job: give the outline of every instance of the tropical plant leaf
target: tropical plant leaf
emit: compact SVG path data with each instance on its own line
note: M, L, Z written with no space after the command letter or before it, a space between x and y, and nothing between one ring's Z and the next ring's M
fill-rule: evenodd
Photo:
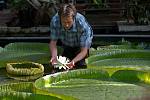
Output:
M119 77L118 75L119 78L114 78L114 77L117 72L112 75L114 76L110 77L109 76L105 77L106 71L100 70L95 71L97 70L83 69L85 70L79 70L66 72L58 73L51 75L44 76L44 77L37 80L36 79L35 86L35 87L41 90L45 90L50 92L65 95L72 96L81 100L90 100L94 98L95 100L99 99L104 100L117 100L119 99L126 100L133 97L141 97L144 93L145 92L141 93L141 91L145 91L145 88L142 88L144 87L133 84L120 82L115 82L120 80L120 77L124 77L123 74L118 73ZM134 73L134 71L133 69L133 74L126 74L127 76L125 77L131 77L130 79L126 78L125 82L129 80L133 79L132 83L133 82L141 82L137 75L144 74L145 74L143 71L143 73L139 71L140 74ZM102 79L105 78L105 81ZM104 78L100 78L100 76L102 77ZM131 73L132 73L132 72L128 72Z
M25 62L31 62L44 63L48 63L50 58L49 55L45 54L46 53L41 53L27 52L1 52L0 55L1 56L0 61L0 68L6 67L6 63L10 63Z
M44 72L44 66L42 64L31 62L21 62L23 63L19 62L21 63L7 63L6 69L9 74L17 75L21 75L22 77L22 75L27 76L25 75L29 76L27 75L33 75L40 74Z
M117 51L105 53L97 55L95 55L91 56L86 59L86 62L89 64L96 61L101 60L107 59L118 58L141 58L150 59L150 51L148 50L133 50L135 51L131 50L126 50L122 51Z
M27 75L29 76L25 75L24 76L22 75L23 76L19 75L7 74L8 77L16 80L23 81L28 81L26 82L30 81L34 81L39 78L40 78L45 74L43 73L38 73L40 74L31 75Z
M130 83L135 82L140 82L141 80L139 77L140 74L144 74L145 72L133 70L120 70L116 71L113 75L112 73L111 79L112 78L115 80L125 82L132 82Z
M47 43L41 43L27 42L29 43L23 42L17 42L15 43L11 43L5 46L5 50L8 51L17 51L22 52L20 51L25 52L35 52L48 53L46 54L50 55L49 51L50 53L49 48L49 44ZM62 54L63 49L59 46L57 47L58 49L58 54Z
M4 91L0 93L0 99L3 100L63 100L56 97L47 95L36 94L32 93L20 92L9 91L11 92L6 91L8 92Z
M103 46L99 46L98 45L97 50L106 49L133 49L131 45L127 44L129 45L113 45Z
M139 83L137 84L142 83L150 84L150 80L148 79L150 79L150 75L149 71L145 70L139 70L133 69L135 70L131 69L133 70L129 69L131 70L125 69L127 70L123 69L125 70L119 70L113 73L111 76L112 79L115 80L123 82L129 82L130 83L135 82L133 83L137 82Z
M19 82L17 83L12 83L8 84L0 85L0 91L12 91L25 92L31 92L29 93L33 92L33 84L35 83L31 82Z
M23 82L19 83L13 83L4 85L0 85L0 91L1 89L0 98L2 100L22 100L20 99L27 100L43 100L41 99L46 100L50 100L48 99L53 100L63 100L61 99L60 99L54 96L39 94L35 94L34 91L34 87L32 82Z
M32 42L34 43L29 42L29 43L22 42L18 42L16 43L11 43L5 46L5 50L10 51L21 51L26 52L24 51L28 52L26 51L31 52L40 52L49 53L49 47L48 43L36 43Z
M42 64L31 62L21 62L23 63L19 62L21 63L7 63L6 69L8 74L7 75L7 76L16 80L27 81L35 80L36 79L43 76L44 72L44 66Z
M6 63L19 62L29 61L34 62L45 64L45 63L49 63L50 57L50 53L48 43L29 43L19 42L17 43L11 43L5 46L5 47L0 53L1 58L0 59L0 68L2 68L6 66ZM63 50L61 47L58 47L58 54L61 54Z
M119 45L113 45L99 46L98 45L97 50L106 49L134 49L143 50L144 49L149 45L145 43L134 44L127 41L126 42L118 44Z
M0 52L4 50L2 49L4 48L0 47Z
M50 93L46 91L40 90L36 88L35 87L33 82L20 82L18 83L12 83L1 85L0 84L0 89L1 93L0 94L0 99L13 100L21 100L19 99L28 100L79 100L77 99L69 96L57 95L59 94Z
M98 48L93 50L91 48L90 53L90 55L94 55L108 52L119 51L121 51L134 50L132 51L137 50L144 50L146 48L147 44L142 43L135 46L133 44L132 46L130 42L129 44L115 45L100 46L96 47Z
M79 70L75 70L66 72L56 73L57 77L49 77L52 75L48 75L44 77L44 79L42 78L41 78L37 80L36 79L35 85L37 85L39 87L52 84L53 83L59 82L60 81L67 80L75 78L88 79L90 78L95 79L105 79L109 77L109 75L106 71L91 69L81 69ZM45 81L45 77L47 81L47 77L49 81L45 82ZM39 84L36 84L37 83Z
M107 59L95 61L87 65L90 66L100 66L98 67L105 66L124 66L122 65L126 66L130 65L133 66L131 65L137 66L135 65L142 66L150 66L150 62L149 59L139 58L114 58L110 59Z
M114 52L117 51L115 52L119 51L122 52L126 50L123 49L101 49L97 50L90 50L89 54L90 56L95 55L99 55L105 53Z

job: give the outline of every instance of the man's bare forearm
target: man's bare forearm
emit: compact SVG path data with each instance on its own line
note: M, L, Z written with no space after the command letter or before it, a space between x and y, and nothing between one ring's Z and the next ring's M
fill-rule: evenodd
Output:
M57 57L57 48L56 43L58 42L54 41L50 41L49 48L50 46L51 57L53 58Z
M75 63L81 60L86 57L87 53L88 53L88 49L86 48L81 48L81 49L80 53L71 61L75 61L73 62Z

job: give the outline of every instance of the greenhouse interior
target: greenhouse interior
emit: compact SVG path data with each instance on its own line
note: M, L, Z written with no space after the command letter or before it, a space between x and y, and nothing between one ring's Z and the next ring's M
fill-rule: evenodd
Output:
M150 0L0 0L0 92L0 100L150 100ZM86 67L83 67L82 61ZM56 60L56 63L52 62Z

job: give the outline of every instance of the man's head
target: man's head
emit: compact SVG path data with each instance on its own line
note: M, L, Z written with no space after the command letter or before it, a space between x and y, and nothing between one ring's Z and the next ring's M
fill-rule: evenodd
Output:
M66 29L70 29L72 26L74 21L74 17L76 14L76 9L74 5L70 4L64 4L60 6L59 13L61 20L61 22L64 28Z

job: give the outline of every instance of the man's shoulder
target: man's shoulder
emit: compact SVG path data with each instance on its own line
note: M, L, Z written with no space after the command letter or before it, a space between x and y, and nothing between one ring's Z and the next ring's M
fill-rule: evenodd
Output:
M59 18L59 16L57 12L52 18L52 20L58 20Z
M54 27L59 27L59 24L60 22L58 13L56 13L52 18L51 23L52 21L52 25L56 26Z
M76 16L76 23L77 21L80 25L84 25L85 22L86 24L86 19L85 19L84 15L80 14L82 13L77 13Z
M82 14L77 12L76 17L77 19L84 18L84 14L83 16Z

